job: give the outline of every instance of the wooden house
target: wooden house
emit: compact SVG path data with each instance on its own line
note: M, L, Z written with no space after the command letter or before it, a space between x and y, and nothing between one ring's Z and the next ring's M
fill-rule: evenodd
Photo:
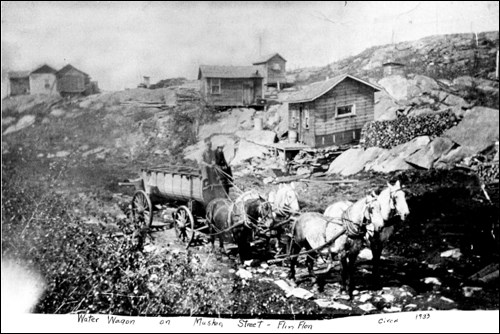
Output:
M345 144L359 141L361 130L364 124L374 119L374 93L381 89L375 85L350 75L341 75L325 81L314 83L290 96L287 100L289 104L289 135L297 133L299 142L312 147L321 147Z
M46 95L57 94L56 79L56 70L48 65L44 65L32 71L29 75L30 94L44 94Z
M264 85L281 88L286 82L286 60L282 56L277 53L274 53L261 57L253 63L253 65L262 67L262 72L264 79Z
M82 71L81 71L69 64L60 69L56 74L57 76L57 88L60 94L63 96L80 95L87 94L90 87L90 79L89 75Z
M29 71L8 71L9 86L8 87L10 96L25 95L30 93Z
M201 65L199 68L198 80L200 80L200 86L201 94L207 103L215 106L222 107L249 106L259 106L263 97L263 74L259 72L259 68L254 66L219 66Z

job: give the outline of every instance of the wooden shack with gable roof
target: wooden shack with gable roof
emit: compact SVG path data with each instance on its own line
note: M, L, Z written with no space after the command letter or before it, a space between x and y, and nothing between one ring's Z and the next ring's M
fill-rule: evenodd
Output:
M378 86L356 77L345 74L325 81L314 83L291 95L287 100L289 104L289 133L293 131L297 133L299 142L311 147L322 147L359 142L361 131L365 123L374 120L374 93L380 90Z
M260 105L263 97L263 77L259 67L253 66L222 66L200 65L199 70L198 79L201 83L201 94L207 103L220 107L256 106Z

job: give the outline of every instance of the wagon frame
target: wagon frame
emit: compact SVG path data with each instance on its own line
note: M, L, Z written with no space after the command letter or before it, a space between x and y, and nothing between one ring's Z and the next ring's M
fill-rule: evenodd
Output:
M159 205L176 208L173 218L176 235L182 242L186 242L186 249L190 246L194 239L196 233L210 227L206 224L205 213L206 207L210 201L216 198L229 198L219 180L211 183L203 176L199 169L185 166L165 165L151 168L142 168L139 178L118 184L124 186L134 186L135 190L131 203L131 214L133 222L143 228L152 226L154 213Z

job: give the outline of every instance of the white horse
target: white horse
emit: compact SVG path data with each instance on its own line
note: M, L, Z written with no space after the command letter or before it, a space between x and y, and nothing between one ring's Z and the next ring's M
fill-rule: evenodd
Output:
M351 298L354 287L353 278L356 259L364 243L363 239L366 233L367 226L373 225L374 230L379 230L383 225L384 221L381 212L381 207L375 194L370 194L354 203L332 219L318 213L310 212L305 213L299 216L294 226L293 233L293 240L290 253L292 257L289 275L289 278L294 278L295 274L295 265L297 260L294 255L298 254L303 247L312 253L307 256L307 265L310 274L314 275L313 270L313 265L317 252L324 253L330 253L332 260L335 254L338 254L342 264L342 279L343 287L348 291ZM322 247L332 240L335 240L327 247ZM318 284L321 290L323 284Z
M282 216L288 216L291 214L298 213L300 209L295 185L293 182L290 184L284 184L280 183L277 191L273 190L268 194L268 200L273 206L274 211L277 215Z
M382 190L378 196L377 199L381 206L381 213L384 220L384 226L379 230L373 229L373 225L367 226L367 234L365 239L372 251L373 257L373 275L377 280L379 276L379 263L384 242L387 241L394 231L394 226L388 223L396 216L399 216L400 220L404 221L410 212L407 204L405 194L399 181L399 180L393 185L387 182L387 187ZM324 215L330 217L338 217L353 203L348 201L340 201L331 205L325 210Z

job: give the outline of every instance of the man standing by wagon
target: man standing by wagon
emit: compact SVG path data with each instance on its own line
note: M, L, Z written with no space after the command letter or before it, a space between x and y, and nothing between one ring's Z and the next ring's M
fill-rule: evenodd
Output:
M202 179L207 181L208 185L213 185L217 179L214 169L215 163L215 154L212 148L212 143L210 138L205 138L204 143L205 141L205 149L202 155L201 165Z
M215 163L219 168L218 172L221 183L227 195L229 195L230 187L232 187L233 180L232 176L232 172L230 166L228 165L224 155L223 149L223 145L219 145L215 152Z

